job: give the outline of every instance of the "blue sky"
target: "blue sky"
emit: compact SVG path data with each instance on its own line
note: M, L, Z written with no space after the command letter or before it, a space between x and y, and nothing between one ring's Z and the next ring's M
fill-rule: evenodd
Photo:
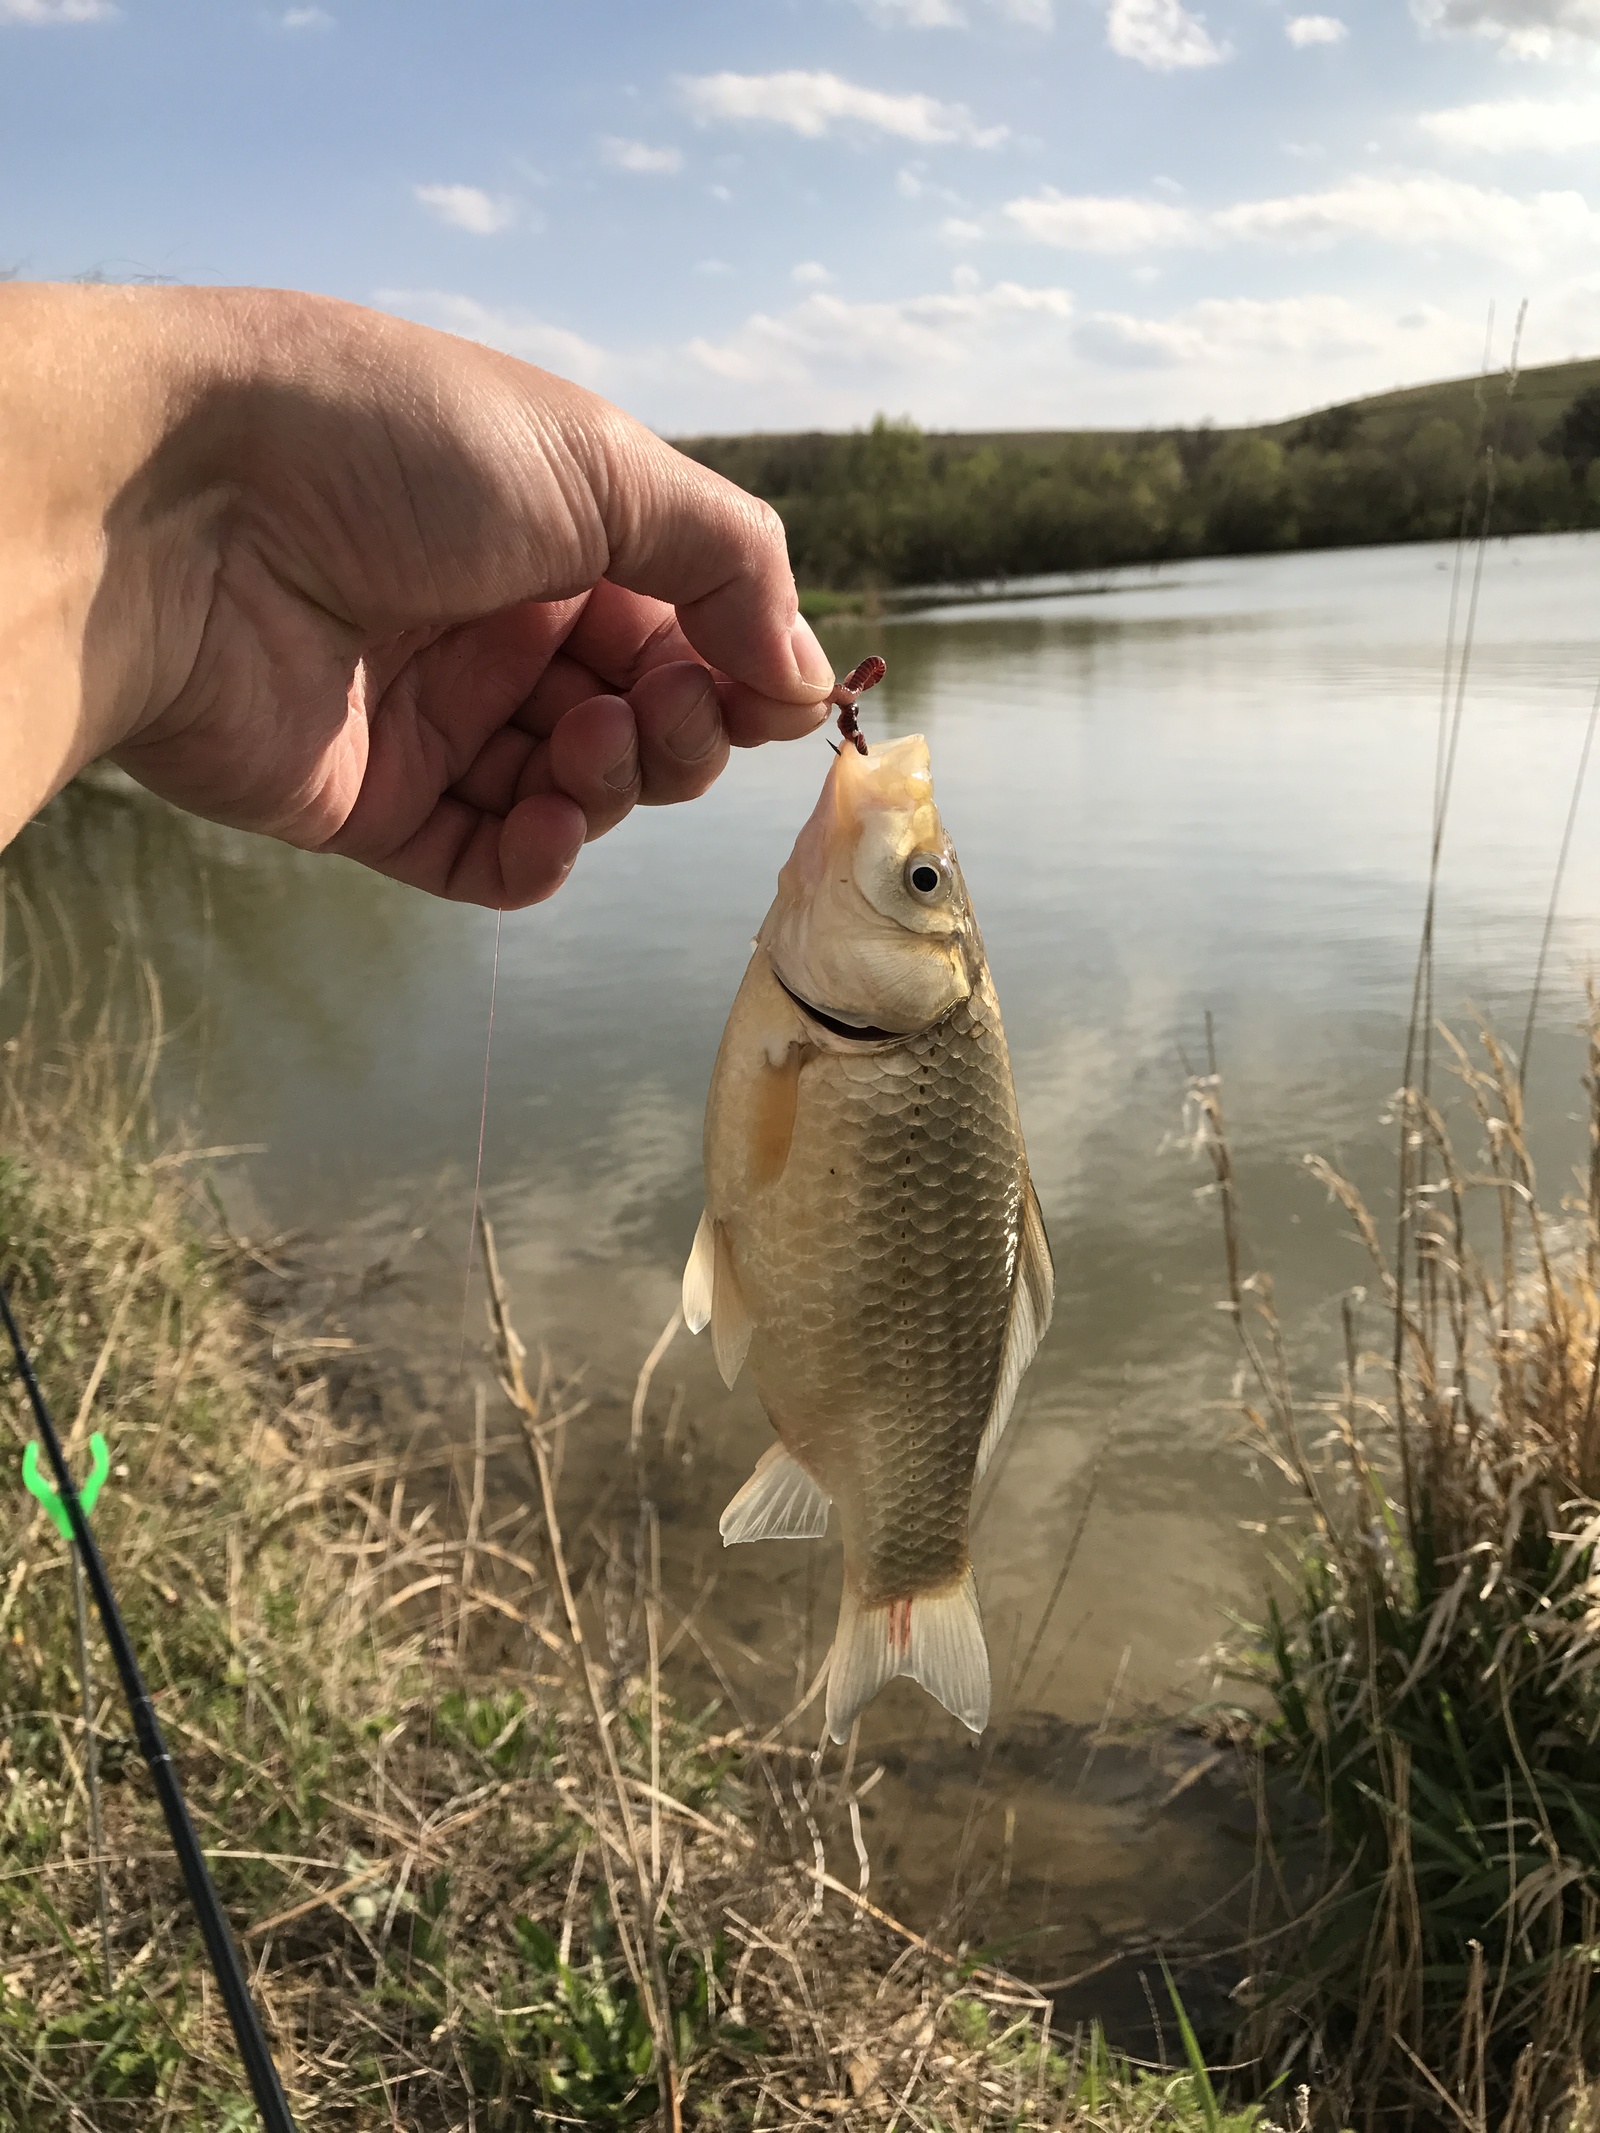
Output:
M288 285L333 293L486 339L594 386L666 432L855 425L883 409L939 428L1270 418L1367 390L1477 367L1492 302L1501 357L1519 300L1528 297L1527 360L1600 352L1600 97L1600 0L1136 0L453 0L272 0L0 0L0 265L39 278L84 273Z

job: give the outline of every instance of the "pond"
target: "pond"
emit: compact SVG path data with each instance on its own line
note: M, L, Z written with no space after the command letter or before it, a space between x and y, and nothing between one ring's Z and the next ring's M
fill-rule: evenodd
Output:
M1468 603L1448 548L1414 547L1187 564L1013 588L1012 596L834 627L838 667L881 649L890 673L862 714L869 735L924 731L1002 1000L1034 1175L1058 1260L1058 1308L978 1513L974 1548L997 1678L996 1723L980 1748L908 1683L887 1691L864 1722L855 1775L886 1767L867 1804L875 1890L912 1920L1003 1944L1039 1976L1071 1976L1213 1904L1249 1865L1249 1815L1199 1768L1201 1747L1159 1727L1132 1746L1126 1728L1216 1695L1215 1646L1265 1590L1278 1504L1239 1425L1214 1202L1181 1133L1183 1089L1215 1027L1242 1180L1251 1263L1269 1265L1308 1383L1331 1352L1340 1295L1370 1272L1302 1158L1316 1150L1354 1176L1384 1217L1394 1162L1387 1099L1399 1080L1425 890L1449 617ZM329 1237L349 1268L389 1262L363 1326L471 1429L459 1355L478 1368L482 1317L462 1296L497 928L495 915L438 905L359 870L189 823L138 794L73 791L23 834L7 865L39 906L53 905L89 958L113 933L155 964L171 1029L164 1081L207 1142L263 1144L248 1173L258 1221ZM693 810L643 813L588 853L553 903L502 923L482 1177L523 1331L583 1377L591 1407L570 1433L563 1492L577 1520L618 1473L635 1373L670 1312L699 1209L700 1120L710 1066L751 938L828 762L822 739L741 757ZM1600 535L1497 542L1486 552L1441 864L1437 1002L1458 1026L1487 1015L1517 1044L1600 661ZM827 1647L838 1585L830 1546L719 1550L715 1517L769 1438L753 1391L724 1392L703 1343L680 1336L660 1367L650 1429L676 1406L661 1505L668 1598L693 1618L682 1659L764 1725L795 1703ZM1582 802L1552 945L1530 1081L1535 1151L1550 1182L1582 1153L1578 1009L1600 909L1599 793Z

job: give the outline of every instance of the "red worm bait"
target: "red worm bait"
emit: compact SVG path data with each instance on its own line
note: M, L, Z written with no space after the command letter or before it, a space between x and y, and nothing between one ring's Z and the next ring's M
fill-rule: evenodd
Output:
M862 755L868 754L868 744L857 723L856 707L859 697L882 680L886 672L886 662L878 655L868 655L831 692L825 702L839 709L838 725L842 739L852 743Z

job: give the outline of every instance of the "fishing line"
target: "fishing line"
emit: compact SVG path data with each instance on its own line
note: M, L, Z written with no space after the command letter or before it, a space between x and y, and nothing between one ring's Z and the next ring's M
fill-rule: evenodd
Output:
M471 1285L480 1206L504 910L496 911L479 1123L472 1196L463 1272L463 1293L458 1351L457 1386L464 1385ZM430 1753L434 1743L439 1660L447 1644L448 1585L439 1587L439 1633L429 1646L427 1716L424 1746ZM411 1992L415 1953L415 1917L413 1913L405 1954L405 1986L408 2005L402 2024L408 2044L415 2016ZM450 1492L455 1494L457 1483L453 1458L450 1467ZM465 1619L464 1613L458 1617L457 1636L458 1652Z
M0 1282L0 1313L72 1534L124 1692L136 1738L153 1783L214 1974L219 1986L265 2133L296 2133L296 2128L236 1946L191 1819L177 1773L139 1669L134 1650L56 1430L4 1286Z
M481 1105L473 1192L465 1261L458 1372L458 1379L464 1372L471 1281L481 1192L499 965L504 911L497 911L492 966Z

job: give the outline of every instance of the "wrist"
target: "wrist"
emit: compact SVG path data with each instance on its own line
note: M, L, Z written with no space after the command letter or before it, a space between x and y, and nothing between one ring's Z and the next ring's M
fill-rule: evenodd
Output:
M77 771L133 733L181 682L186 640L191 661L204 616L208 532L219 518L223 492L198 469L173 466L164 447L202 396L222 359L221 335L197 329L189 292L9 284L0 294L0 846Z

